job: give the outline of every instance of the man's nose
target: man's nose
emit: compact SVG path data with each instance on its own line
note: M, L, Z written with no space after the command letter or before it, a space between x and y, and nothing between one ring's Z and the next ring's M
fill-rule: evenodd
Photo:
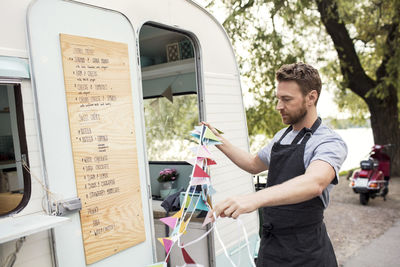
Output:
M283 106L282 101L279 100L277 101L276 110L282 110L283 108Z

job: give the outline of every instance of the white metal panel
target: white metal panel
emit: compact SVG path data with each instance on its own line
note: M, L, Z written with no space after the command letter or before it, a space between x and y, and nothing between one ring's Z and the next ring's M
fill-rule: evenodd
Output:
M239 80L237 75L207 73L204 77L205 85L205 96L207 120L213 125L225 132L225 136L231 143L245 151L249 151L247 127ZM231 196L247 194L254 191L254 186L252 176L239 168L235 165L220 152L214 149L213 153L218 156L217 165L211 167L211 171L212 183L217 192L213 197L213 202L217 203ZM230 219L223 219L216 224L220 232L221 238L228 248L238 245L243 234L234 221ZM244 224L248 235L257 234L259 227L257 210L251 214L241 215L240 218ZM222 254L222 248L218 241L215 239L216 255Z
M153 261L153 250L152 215L150 211L145 170L145 153L143 147L143 131L142 110L139 100L140 96L136 48L136 42L132 26L126 18L117 12L92 7L72 2L48 0L38 0L31 8L28 15L31 56L31 60L38 110L40 115L41 135L46 172L50 190L66 199L77 195L75 181L68 122L68 116L65 97L60 47L59 42L59 33L64 33L95 38L128 44L129 60L131 75L135 128L141 185L143 211L146 237L146 241L93 264L89 266L127 266L133 262L138 266L142 266ZM69 224L55 229L55 248L59 266L85 266L84 252L79 214L73 214L68 217L73 221Z
M27 58L26 39L26 19L25 21L26 10L31 0L20 0L16 1L0 1L1 20L0 35L0 55L20 57Z
M13 267L24 267L28 266L53 267L53 264L51 258L51 252L49 240L49 233L45 231L25 237L26 239L21 249L17 255L17 259ZM3 244L0 255L3 259L11 253L15 251L15 240L7 243Z

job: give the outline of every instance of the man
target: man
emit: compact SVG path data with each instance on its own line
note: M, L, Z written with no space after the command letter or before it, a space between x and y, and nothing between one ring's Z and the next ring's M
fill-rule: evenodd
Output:
M206 123L214 133L220 137L223 144L217 147L237 165L250 173L255 174L268 169L267 187L263 190L248 195L231 197L214 206L214 210L217 216L237 218L241 214L251 212L262 207L263 219L263 234L256 266L337 266L336 258L323 221L323 213L329 202L329 192L334 184L338 184L338 175L340 167L347 155L347 147L343 140L334 132L322 123L317 114L316 106L321 90L321 81L317 70L302 62L283 66L276 73L277 85L276 96L278 100L276 109L280 112L283 123L291 126L280 131L274 136L273 140L256 155L252 155L234 146L218 134L216 130Z

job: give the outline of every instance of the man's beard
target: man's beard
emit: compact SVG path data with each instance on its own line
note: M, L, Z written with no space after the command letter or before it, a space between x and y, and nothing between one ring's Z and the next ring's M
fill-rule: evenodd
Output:
M284 123L288 125L293 125L301 121L307 115L307 111L305 103L304 104L299 111L292 115L286 114L287 116L285 120L284 120L282 116L283 123Z

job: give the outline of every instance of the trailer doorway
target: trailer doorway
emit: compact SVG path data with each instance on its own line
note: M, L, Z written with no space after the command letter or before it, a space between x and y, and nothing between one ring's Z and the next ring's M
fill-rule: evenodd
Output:
M186 160L193 157L192 152L188 149L197 145L197 141L188 134L203 118L201 97L198 49L194 40L188 35L178 31L152 24L145 24L140 30L139 39L144 115L148 164L150 179L155 232L155 239L169 235L169 229L157 219L167 216L161 205L162 201L170 195L186 189L189 183L192 167ZM198 254L204 266L209 266L209 251L208 240L205 239L189 251L194 258ZM164 188L158 179L160 172L166 169L176 169L180 176L174 182L174 186ZM171 266L184 264L178 250L171 252ZM192 236L187 238L194 238L207 230L201 228L200 218L198 225L192 223ZM156 240L157 259L161 261L165 258L163 248Z
M191 170L191 166L185 161L193 156L188 148L195 145L195 139L189 138L189 133L199 122L201 117L196 62L193 41L185 34L167 29L145 24L140 31L139 37L143 95L146 138L152 193L153 199L161 199L157 178L160 171L165 168L176 168L180 174L177 180L177 189L186 188L190 178L187 169Z

